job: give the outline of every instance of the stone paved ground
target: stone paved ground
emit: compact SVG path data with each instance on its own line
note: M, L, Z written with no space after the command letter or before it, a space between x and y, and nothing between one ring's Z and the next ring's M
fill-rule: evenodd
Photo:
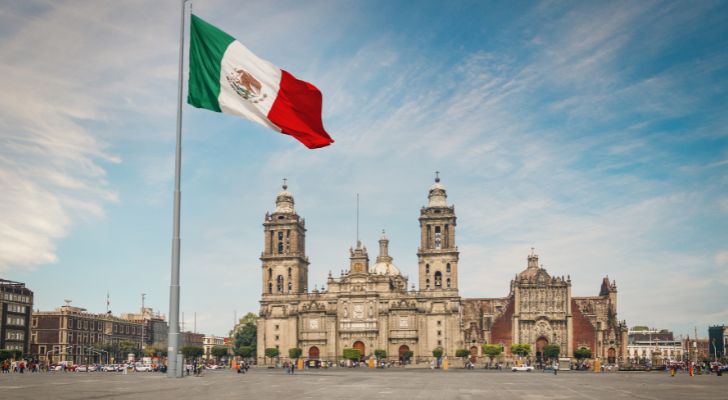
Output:
M563 372L556 376L546 373L519 373L476 370L383 370L337 369L306 371L290 376L281 370L255 369L244 375L228 371L206 371L204 376L173 379L155 373L138 373L126 375L115 373L84 373L12 374L0 375L0 399L14 400L19 399L47 400L56 399L251 399L295 400L304 399L557 399L728 399L728 374L722 377L707 375L691 377L684 374L671 378L665 373L656 372L596 374L585 372Z

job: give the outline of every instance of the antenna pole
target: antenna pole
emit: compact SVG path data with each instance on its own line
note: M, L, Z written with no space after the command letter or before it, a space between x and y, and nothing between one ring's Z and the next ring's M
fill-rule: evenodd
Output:
M356 237L357 247L359 244L359 193L357 193L356 200Z

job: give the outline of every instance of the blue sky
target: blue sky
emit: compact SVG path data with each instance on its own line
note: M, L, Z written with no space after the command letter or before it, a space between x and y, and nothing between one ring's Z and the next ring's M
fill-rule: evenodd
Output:
M533 246L550 274L571 275L574 296L597 295L602 276L618 281L620 319L686 333L728 320L728 61L728 5L724 2L356 2L196 1L195 13L237 38L257 54L319 87L324 95L324 124L337 143L312 152L293 140L244 120L185 106L182 196L182 305L188 329L196 311L198 332L226 334L235 315L258 310L263 216L272 209L283 177L287 177L299 213L308 221L309 287L324 284L327 273L347 268L348 247L355 242L355 194L361 195L361 238L374 257L379 231L386 228L396 266L415 280L419 211L437 169L457 212L462 297L505 297L511 277L525 267L527 254ZM142 291L149 306L168 313L179 10L177 2L28 2L0 6L0 277L26 282L36 293L36 306L44 311L61 305L65 297L95 313L105 311L106 292L116 313L139 309Z

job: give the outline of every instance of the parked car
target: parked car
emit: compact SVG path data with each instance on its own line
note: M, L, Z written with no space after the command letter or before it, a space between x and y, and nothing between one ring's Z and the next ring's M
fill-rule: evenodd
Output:
M521 371L530 372L534 370L534 367L526 365L520 364L522 365L518 365L511 368L512 372L517 372Z
M140 372L152 372L153 370L152 366L150 365L136 365L135 367L135 371Z
M108 372L115 372L120 371L121 367L117 364L108 364L110 365L105 365L102 369L103 371Z

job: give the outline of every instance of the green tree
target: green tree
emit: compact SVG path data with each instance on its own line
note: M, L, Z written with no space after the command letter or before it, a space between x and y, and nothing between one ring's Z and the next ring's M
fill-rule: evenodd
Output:
M15 358L19 358L22 353L21 351L20 355L18 355L18 351L14 350L0 349L0 361L2 361Z
M266 348L265 351L265 356L271 359L272 362L273 360L273 359L279 356L280 352L277 348Z
M242 346L250 347L252 351L251 357L257 354L256 345L257 347L257 318L256 314L249 312L239 320L239 322L235 327L231 333L231 336L234 340L234 347L239 348Z
M543 357L546 359L557 360L560 354L560 346L553 344L549 345L544 346L543 351Z
M355 360L360 360L361 356L360 352L358 349L350 348L344 348L343 351L343 358L348 360L357 361Z
M511 345L511 353L521 356L526 356L531 353L531 348L530 344L516 343L515 343Z
M191 360L195 359L203 355L204 351L203 347L199 346L186 346L182 347L181 351L184 357Z
M433 349L433 357L438 358L442 357L443 353L443 349L440 347L436 347L438 348Z
M302 349L298 348L290 348L288 352L289 352L289 358L293 359L297 359L301 357L302 353Z
M374 352L375 357L378 359L386 359L387 355L387 354L386 350L380 349L376 349Z
M466 349L456 349L456 351L455 353L456 357L462 358L464 363L467 363L467 360L470 355L470 351Z
M500 355L503 352L504 348L502 344L482 344L483 353L489 358L489 365L492 364L493 359Z
M214 346L211 350L211 355L217 359L218 361L223 357L227 356L228 354L228 348L224 346Z
M133 353L137 358L140 354L140 350L133 341L125 340L118 343L118 350L122 358L126 358L129 353Z
M583 347L578 349L574 350L574 357L578 360L580 361L584 359L589 359L592 357L592 353L590 349Z
M248 358L253 356L254 355L253 350L253 348L249 346L239 346L239 347L235 349L235 354L244 358Z
M412 351L405 351L402 355L403 362L408 363L410 359L414 356L414 352Z

